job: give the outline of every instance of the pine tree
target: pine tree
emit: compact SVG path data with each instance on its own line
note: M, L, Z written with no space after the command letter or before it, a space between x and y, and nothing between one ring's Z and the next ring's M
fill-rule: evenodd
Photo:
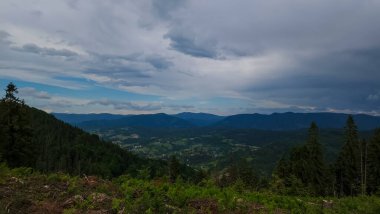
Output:
M380 129L376 129L378 130L375 130L374 134L368 146L368 158L367 160L368 164L367 169L368 173L367 189L369 194L380 194Z
M306 169L307 185L311 186L313 192L318 195L325 195L325 188L327 180L326 178L327 170L324 160L323 155L322 146L319 142L319 130L316 123L312 122L309 129L309 133L308 140L306 145L308 156L307 155L308 168Z
M361 179L361 194L364 195L366 194L366 189L367 189L366 185L367 179L367 143L365 139L362 139L360 143L360 161Z
M345 143L338 157L336 164L336 178L338 194L342 196L347 195L357 195L360 191L361 172L360 171L360 144L358 138L358 131L352 116L349 116L346 123L345 130Z
M278 162L274 171L274 174L278 177L282 179L284 179L287 175L289 172L289 162L285 156L283 156Z
M169 161L169 178L172 183L174 183L179 175L180 175L180 164L178 160L174 154L173 157L172 155Z
M306 146L304 145L293 148L290 154L290 159L289 157L290 163L290 174L292 174L304 184L306 184L310 181L310 176L308 172L309 168L309 164L308 151Z
M252 188L256 188L258 184L258 177L253 169L253 167L245 160L247 159L241 159L238 163L238 178L243 182L246 187Z
M326 195L327 169L324 162L322 147L319 142L319 130L316 124L312 122L308 132L308 138L307 143L301 146L293 148L290 153L289 160L281 159L278 164L275 171L274 178L280 179L283 184L290 189L290 193L300 192L300 188L304 188L309 194L316 195ZM293 191L295 187L298 191Z
M32 145L32 133L30 125L29 117L26 106L23 101L16 97L16 95L18 92L17 88L11 81L5 90L6 94L4 98L2 98L0 102L1 112L0 118L2 125L2 143L1 147L3 151L2 157L7 163L10 167L27 166L34 166L35 162L35 151Z

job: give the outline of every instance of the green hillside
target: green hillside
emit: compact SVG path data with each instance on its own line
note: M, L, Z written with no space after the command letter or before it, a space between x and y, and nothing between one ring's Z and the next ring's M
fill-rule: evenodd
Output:
M0 100L0 213L380 213L380 207L380 129L370 132L359 132L353 117L349 116L342 130L326 130L320 131L316 123L311 123L310 129L284 132L246 129L232 129L196 128L187 129L169 128L129 128L92 130L101 136L87 133L82 130L71 126L40 110L29 107L15 96L18 89L12 84L8 84L5 97ZM206 170L189 168L189 164ZM119 146L128 147L130 152Z
M58 120L53 116L43 111L27 106L22 101L15 97L9 99L5 98L0 102L1 127L0 132L0 160L4 161L11 167L27 166L43 172L55 172L59 171L69 173L75 175L94 175L111 178L124 174L130 174L136 176L141 169L148 169L151 177L168 175L168 163L164 161L142 158L129 152L110 142L101 140L97 135L87 133L80 129ZM181 166L183 177L187 179L193 177L196 173L190 168L185 166Z

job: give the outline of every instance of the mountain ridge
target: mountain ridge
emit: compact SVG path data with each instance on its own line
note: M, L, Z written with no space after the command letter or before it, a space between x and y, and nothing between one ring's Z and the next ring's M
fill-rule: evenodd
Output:
M307 128L311 122L316 122L320 128L329 129L339 129L343 127L349 114L339 113L327 113L323 112L317 113L299 113L287 112L285 113L273 113L269 115L259 114L240 114L227 117L214 125L215 127L232 128L251 128L265 130L294 130ZM352 115L356 122L358 127L362 130L371 130L380 127L380 117L363 114L356 114Z
M192 123L197 126L207 126L220 121L226 117L224 116L217 115L213 114L207 113L198 112L200 113L187 112L183 112L181 113L180 113L172 115L173 116L186 120Z
M58 119L70 124L76 124L81 123L86 121L97 120L108 120L119 119L121 118L131 116L129 115L124 115L105 113L96 113L84 114L64 113L59 113L53 112L52 115Z
M295 130L308 128L311 122L316 122L320 128L331 129L338 129L342 128L349 114L341 113L317 112L319 113L299 113L289 112L283 113L261 114L256 113L250 114L239 114L228 116L222 116L205 113L199 113L184 112L172 115L169 115L164 113L135 115L91 114L87 116L84 114L71 114L65 118L65 113L53 113L59 119L82 128L96 128L132 126L149 127L180 128L205 127L236 129L247 128L247 129L274 130ZM363 114L354 114L353 116L358 126L362 130L370 130L380 127L380 117ZM99 120L88 120L80 122L74 122L92 117L103 118Z
M112 128L129 127L127 126L136 127L152 127L175 128L190 128L195 126L191 123L182 119L162 113L156 114L149 114L133 115L113 120L101 120L87 121L77 124L78 127L85 128Z

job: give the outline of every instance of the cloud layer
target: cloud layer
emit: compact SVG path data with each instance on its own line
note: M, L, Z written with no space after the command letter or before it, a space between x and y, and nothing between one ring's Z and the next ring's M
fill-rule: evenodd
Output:
M265 113L287 111L331 111L380 114L379 84L380 78L380 1L374 0L355 1L351 0L316 0L304 1L296 0L280 1L276 0L260 1L253 0L219 1L173 0L109 1L93 0L37 1L5 0L0 2L0 78L31 83L23 88L23 94L36 98L34 105L44 105L53 111L62 111L64 107L70 111L86 111L80 106L87 105L86 110L115 112L121 110L125 113L138 111L149 112L173 112L185 110L211 112L225 114L256 112ZM101 89L113 90L118 95L110 99L106 95L94 96ZM76 100L70 105L64 105L65 99ZM69 90L56 92L55 87ZM41 85L52 87L46 90Z

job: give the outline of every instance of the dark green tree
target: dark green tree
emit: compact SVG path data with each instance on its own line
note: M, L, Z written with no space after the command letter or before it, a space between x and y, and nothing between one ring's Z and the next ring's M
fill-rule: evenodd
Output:
M18 92L17 88L11 81L5 90L6 94L0 101L0 116L2 133L2 139L1 143L2 155L3 160L11 167L26 166L35 166L36 155L35 154L35 148L32 143L32 130L30 124L30 117L28 113L27 108L23 101L16 97L16 95Z
M367 164L368 162L367 171L367 189L369 194L380 194L380 129L376 129L372 138L368 146L368 155Z
M337 191L340 196L349 195L356 195L360 193L361 176L360 165L360 143L358 137L358 131L352 116L349 116L346 123L345 129L345 143L343 146L336 162L336 183Z
M290 168L289 164L290 165L288 160L284 155L278 162L274 171L274 174L280 178L285 178L289 172L289 166Z
M3 113L4 112L0 111L0 162L6 161L3 158L5 151L5 145L7 141L5 131L5 126L4 122L2 118ZM0 108L2 108L1 105L0 103Z
M238 172L237 176L244 184L247 188L253 189L257 189L258 185L259 179L251 164L245 159L241 159L238 163L238 169L237 167Z
M172 155L169 161L169 177L170 181L174 183L179 175L180 175L180 164L178 160L174 154L173 157Z
M313 122L310 126L308 133L308 138L306 144L293 148L290 153L288 160L282 158L278 163L273 178L277 180L272 182L278 186L283 185L290 195L298 193L316 195L326 195L327 170L323 156L322 146L319 142L319 130L316 124Z
M360 142L360 158L361 182L361 194L364 195L366 194L366 189L367 189L366 185L367 181L367 162L368 150L367 141L364 139L363 138Z
M306 148L308 156L306 158L307 162L306 177L306 181L307 185L311 187L314 194L318 195L322 195L326 194L327 171L327 168L325 164L323 155L322 146L319 142L319 129L316 124L317 123L312 122L309 131L308 142L307 140Z

